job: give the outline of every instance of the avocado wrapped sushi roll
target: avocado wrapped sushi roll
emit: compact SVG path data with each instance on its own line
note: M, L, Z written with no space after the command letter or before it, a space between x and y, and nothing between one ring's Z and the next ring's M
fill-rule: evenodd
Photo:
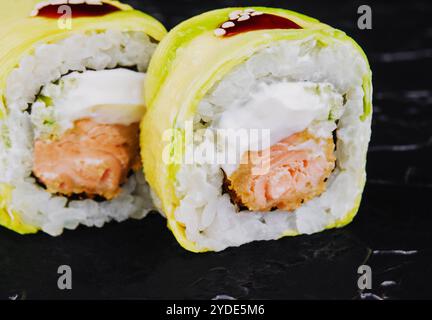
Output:
M349 224L357 212L366 178L365 167L367 149L371 131L371 73L366 56L358 45L344 33L307 16L286 10L260 7L248 8L230 8L212 11L192 18L175 27L160 44L151 62L145 92L149 109L141 124L141 147L145 173L159 206L168 219L168 226L184 249L196 252L216 251L257 240L267 240L302 234L309 234ZM249 139L243 139L245 131Z
M22 0L18 1L2 1L0 5L0 97L0 224L19 233L30 233L42 230L52 235L59 235L65 229L74 229L80 224L99 227L111 220L121 221L129 217L142 218L152 207L148 188L142 173L139 151L139 122L145 113L144 82L150 59L158 43L167 32L157 20L120 2L100 0L76 1L44 1Z

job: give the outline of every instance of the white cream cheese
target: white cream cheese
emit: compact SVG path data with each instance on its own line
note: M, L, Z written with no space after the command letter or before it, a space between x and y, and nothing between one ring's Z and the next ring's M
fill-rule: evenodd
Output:
M65 76L57 83L50 84L44 87L41 92L42 99L48 108L52 108L52 113L54 117L52 120L56 125L57 130L61 133L68 129L73 127L73 122L79 119L90 118L98 123L111 124L119 124L128 125L140 121L145 112L144 95L144 84L145 74L121 68L108 70L94 71L74 72ZM36 105L35 112L38 110L38 105Z
M304 130L312 124L321 121L327 122L334 110L340 110L343 104L343 98L334 88L330 83L316 83L306 82L281 82L270 84L262 84L258 90L251 94L250 98L245 102L236 101L231 105L214 121L212 126L217 129L220 139L230 139L231 143L226 143L224 152L236 155L237 163L228 163L222 164L222 168L229 175L235 171L244 152L262 150L293 134ZM248 139L231 138L233 134L239 136L239 131L249 132ZM238 142L233 144L232 140Z

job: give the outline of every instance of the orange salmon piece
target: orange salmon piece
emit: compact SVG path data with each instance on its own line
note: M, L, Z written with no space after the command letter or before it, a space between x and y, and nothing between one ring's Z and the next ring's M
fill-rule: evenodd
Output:
M244 154L238 169L226 180L228 191L235 203L252 211L269 211L277 209L288 211L292 211L298 208L307 201L318 196L326 190L326 181L335 167L334 143L332 138L316 138L306 130L287 137L264 151L249 151ZM268 170L262 174L253 174L258 171L256 166L263 166L265 161L269 162ZM268 155L267 160L264 154Z
M136 170L140 168L139 147L139 124L135 123L128 126L115 124L100 124L88 119L75 121L75 127L67 131L57 140L36 140L34 147L34 159L33 172L40 182L44 184L50 193L59 193L69 196L73 194L84 194L91 198L97 195L110 200L121 192L120 186L126 180L131 168Z

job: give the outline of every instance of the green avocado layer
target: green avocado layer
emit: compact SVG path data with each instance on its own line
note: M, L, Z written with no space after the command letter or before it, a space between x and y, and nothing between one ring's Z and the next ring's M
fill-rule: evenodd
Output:
M161 201L162 209L168 218L168 225L178 241L185 249L195 252L206 251L187 239L184 226L175 220L174 212L179 203L175 190L176 174L179 168L179 164L163 162L162 155L167 152L175 158L183 153L184 143L182 124L188 120L192 120L199 103L210 89L236 66L242 63L255 53L269 46L276 41L285 40L299 40L312 37L325 46L337 42L348 43L356 50L368 65L367 58L359 46L343 32L333 28L314 19L288 10L260 7L250 7L254 10L287 18L299 25L303 29L278 29L250 31L229 37L219 37L214 34L214 30L227 20L230 13L243 8L229 8L211 11L194 17L180 24L170 31L160 44L151 61L147 78L145 92L148 111L141 124L141 150L146 178ZM371 116L371 73L368 67L369 72L364 75L363 89L365 93L363 120ZM337 223L335 228L350 222L357 209L359 200L344 220ZM177 132L166 140L166 132L173 129ZM282 235L294 235L290 230Z

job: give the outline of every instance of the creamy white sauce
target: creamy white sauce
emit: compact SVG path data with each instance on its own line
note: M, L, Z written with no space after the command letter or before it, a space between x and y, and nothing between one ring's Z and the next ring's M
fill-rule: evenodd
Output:
M331 84L325 83L301 82L280 82L271 84L262 84L258 90L252 94L247 101L236 101L231 105L214 121L212 126L217 130L220 138L238 142L235 144L227 142L225 152L236 155L237 162L222 164L222 168L229 176L237 169L242 155L247 151L256 151L264 149L293 134L304 130L318 121L328 121L331 110L341 108L343 104L343 97L337 93ZM249 132L248 139L233 138L232 135L240 136L239 132ZM328 128L333 128L326 123Z
M144 86L145 74L126 69L120 68L116 69L96 71L74 72L63 77L58 84L52 84L45 86L42 91L42 95L50 98L55 112L55 120L62 131L73 127L73 122L79 119L90 118L99 123L110 124L118 124L129 125L132 123L140 121L145 112L144 94L143 90Z

